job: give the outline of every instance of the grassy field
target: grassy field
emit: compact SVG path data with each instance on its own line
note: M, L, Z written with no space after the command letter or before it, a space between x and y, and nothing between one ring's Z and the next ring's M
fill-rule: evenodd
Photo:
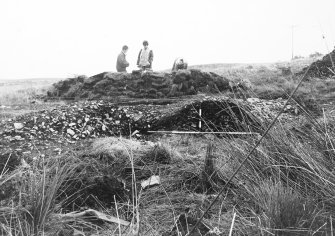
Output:
M45 94L46 90L55 82L59 80L56 79L24 79L20 80L0 80L0 105L7 105L5 106L24 104L29 103L37 95L41 94Z
M187 220L198 219L222 189L223 193L202 220L210 229L222 233L206 235L319 235L330 236L334 235L335 217L335 108L331 103L335 95L335 82L331 79L322 80L314 79L305 82L298 92L296 98L307 103L309 97L316 102L330 105L318 116L305 116L287 123L277 123L249 157L245 159L257 143L258 137L218 137L211 134L203 136L191 135L153 135L146 138L148 142L122 137L112 137L78 142L62 153L55 154L52 158L44 158L43 150L38 158L32 158L12 172L4 170L0 171L0 235L161 235L176 226L183 232L172 232L164 235L185 235L192 227L191 223L186 223L184 230L180 229L180 222L175 223L179 215L186 214ZM249 88L248 96L267 98L287 97L297 83L297 77L285 73L285 68L289 66L297 73L308 61L296 61L291 65L286 63L264 64L221 64L197 66L193 67L227 76L234 83L242 83ZM36 88L38 93L43 92L44 87L32 86L25 92L18 89L8 97L0 95L4 105L28 111L34 92L27 92ZM115 217L117 223L108 224L79 217L70 217L64 213L74 213L88 208L93 208L104 214ZM140 181L153 175L160 175L161 183L157 186L145 189L141 187ZM110 188L114 188L121 182L122 190L112 201L109 195ZM97 188L93 188L92 179L98 179L103 176L107 176ZM228 180L243 162L243 165L225 189L223 189ZM120 224L119 218L132 223L127 226ZM98 191L100 195L100 200L91 196ZM107 187L103 183L117 181ZM41 109L42 104L33 109ZM122 176L122 181L114 178ZM53 107L51 103L45 105Z
M20 80L0 80L0 119L6 119L10 118L30 112L39 110L49 106L50 104L39 101L36 97L40 95L45 95L48 88L55 82L60 79L24 79Z
M246 89L239 90L234 94L230 94L230 96L241 98L246 97L255 97L263 99L268 99L287 98L289 95L297 85L302 76L303 75L295 75L315 60L315 59L306 58L304 59L299 59L288 62L282 62L262 64L215 64L192 66L190 68L200 69L204 71L214 72L227 78L231 81L232 86L240 85ZM334 103L335 99L335 80L332 78L325 79L313 78L307 78L294 96L294 100L308 109L313 109L325 105Z

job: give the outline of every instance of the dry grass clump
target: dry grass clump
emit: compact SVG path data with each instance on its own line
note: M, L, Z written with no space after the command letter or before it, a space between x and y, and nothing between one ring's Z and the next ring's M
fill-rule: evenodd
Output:
M4 187L10 181L14 188L13 190L15 194L12 198L0 200L0 229L1 235L37 235L55 227L55 222L50 222L52 214L59 212L68 199L64 198L60 199L62 193L71 187L70 182L81 174L77 171L78 163L72 160L51 159L46 161L42 160L34 166L22 166L12 172L0 175L0 188ZM42 169L38 168L38 164L42 164Z
M143 178L148 177L151 175L157 174L158 169L158 165L165 165L171 163L172 159L176 158L179 154L170 147L169 145L160 143L161 142L155 143L148 141L139 141L130 139L110 137L95 140L92 145L92 149L88 155L89 156L94 157L101 160L114 170L125 178L131 177L133 166L134 170L137 174L137 178Z
M143 143L130 139L111 137L108 138L102 138L94 140L91 151L89 155L98 157L109 163L116 163L116 162L120 163L129 162L130 152L137 156L140 156L150 151L153 147L153 143Z
M140 165L147 165L157 163L164 164L168 164L170 163L172 159L176 154L168 145L167 145L159 142L154 144L153 148L152 148L144 155L139 158L139 160L135 160L135 164Z
M270 180L262 182L259 186L254 186L254 189L249 189L249 192L252 197L256 205L251 208L250 210L254 216L258 218L257 227L261 229L276 233L276 235L304 235L309 234L306 232L316 232L327 220L327 211L321 207L312 198L301 195L300 191L288 186L284 186L282 182L274 182Z
M110 163L121 163L130 162L129 156L132 155L135 161L144 158L150 158L152 154L153 160L159 154L166 156L169 151L163 146L158 146L152 142L146 141L141 142L136 140L123 138L110 137L106 138L96 139L92 145L92 150L89 155L98 157ZM171 158L168 155L167 158Z
M323 232L323 236L325 231L330 229L326 227L329 217L334 215L335 203L334 199L335 193L335 151L334 147L335 135L314 125L303 134L298 133L281 126L275 127L242 168L233 181L237 189L231 192L236 197L239 208L239 224L246 226L250 226L249 233L264 235L311 235L317 232ZM217 161L217 165L221 168L220 173L224 178L228 178L252 148L254 140L236 139L234 140L221 140L222 156Z

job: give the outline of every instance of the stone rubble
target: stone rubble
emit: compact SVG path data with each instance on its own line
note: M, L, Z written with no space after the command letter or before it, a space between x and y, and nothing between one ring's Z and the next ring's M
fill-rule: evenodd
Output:
M0 134L3 137L2 142L13 143L22 141L29 142L35 140L39 140L45 142L61 142L59 137L63 137L68 143L73 143L78 140L82 139L111 136L128 136L132 134L137 137L149 130L189 130L208 131L219 130L227 131L238 128L234 124L236 122L236 117L241 120L240 116L250 116L251 113L266 120L272 119L278 113L285 101L281 99L271 101L251 98L246 101L238 101L233 99L208 97L201 100L192 101L163 105L144 104L134 105L118 105L110 102L102 101L92 101L81 103L77 102L50 110L43 110L37 113L31 113L6 121L3 125ZM298 115L299 109L293 105L288 105L282 117L288 117ZM201 119L203 124L200 128L198 123ZM198 114L201 107L202 113L201 118ZM6 147L0 141L0 146ZM223 111L227 108L232 111Z

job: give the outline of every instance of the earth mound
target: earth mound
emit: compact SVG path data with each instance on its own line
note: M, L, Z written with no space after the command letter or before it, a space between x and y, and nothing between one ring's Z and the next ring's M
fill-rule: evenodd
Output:
M84 139L89 137L124 136L128 136L136 131L145 135L147 131L168 130L193 131L248 131L250 126L254 126L258 127L261 122L255 118L246 102L235 100L228 98L220 98L208 97L202 99L182 101L176 103L165 105L141 104L128 104L124 105L103 101L91 101L82 103L78 102L71 105L62 106L57 109L47 110L22 116L8 123L3 133L5 140L12 142L37 139L42 140L57 139L57 135L62 135L71 140L75 140Z
M153 98L176 97L187 95L197 94L199 92L203 92L218 93L229 89L229 80L226 78L211 72L203 72L199 70L192 69L190 70L183 70L173 73L169 73L149 72L145 73L138 71L134 71L131 73L110 73L106 72L98 74L88 78L81 76L75 78L71 78L54 84L52 89L47 94L48 98L79 99L79 98L96 99L111 97L117 97L124 96L138 98Z
M312 63L310 66L310 68L306 76L320 78L325 78L334 77L335 75L335 70L334 66L335 60L335 48L332 52L326 55L320 60L318 60ZM304 74L308 70L309 66L307 67L306 67L298 74Z

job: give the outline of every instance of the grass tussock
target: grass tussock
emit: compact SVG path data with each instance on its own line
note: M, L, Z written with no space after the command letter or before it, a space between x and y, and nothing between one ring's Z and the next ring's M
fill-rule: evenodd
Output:
M267 230L276 234L277 235L305 235L309 233L312 234L315 232L325 223L328 215L326 210L319 206L317 202L311 198L302 196L300 192L288 186L284 186L282 182L275 182L271 181L265 181L250 191L251 194L256 205L250 210L254 216L258 218L257 227L262 230L266 231Z
M11 195L6 198L0 200L0 229L1 235L38 235L46 231L53 231L59 224L50 221L52 215L61 211L63 206L69 198L60 198L63 192L70 187L69 183L75 178L79 176L78 169L78 164L72 160L51 159L53 160L42 160L32 166L27 165L21 166L14 171L4 174L0 176L0 188L10 191Z
M239 220L243 226L253 226L247 231L257 235L325 235L326 231L330 232L329 218L334 216L335 203L334 199L335 191L335 151L333 147L335 139L334 133L327 133L323 130L311 129L304 137L284 127L277 126L270 132L268 136L242 168L235 180L241 183L236 191L236 198L238 203L240 216ZM253 142L242 140L229 141L225 140L220 143L225 150L224 157L218 161L218 166L221 166L221 174L227 177L231 175L250 150Z
M170 160L179 154L174 152L170 146L159 142L155 143L149 141L145 141L141 142L136 140L123 138L117 138L112 137L108 138L103 138L95 140L92 145L92 149L88 155L97 158L105 162L113 165L113 164L125 167L129 167L132 160L136 166L145 166L152 165L156 163L164 164L168 164L172 161ZM131 159L128 157L132 156Z

